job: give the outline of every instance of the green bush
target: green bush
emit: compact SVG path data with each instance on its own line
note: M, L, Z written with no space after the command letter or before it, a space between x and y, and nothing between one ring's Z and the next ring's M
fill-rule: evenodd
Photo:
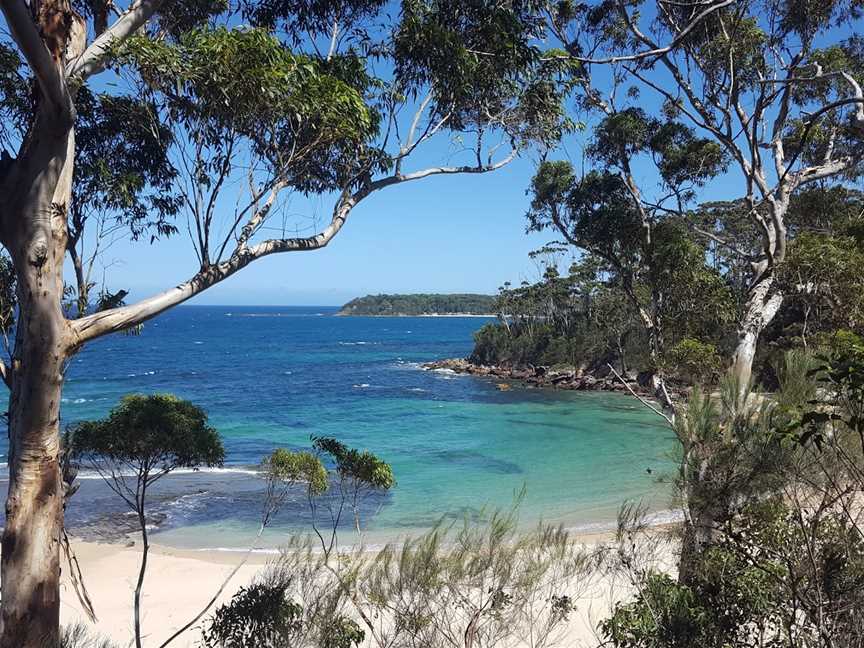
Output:
M667 352L664 363L666 370L672 374L692 384L702 385L716 382L721 372L722 361L715 345L691 338L685 338L676 344Z
M500 324L490 323L485 325L474 333L474 341L475 345L470 360L478 364L491 365L503 363L510 354L510 345L511 339L504 325Z
M751 648L755 646L795 646L826 645L816 639L827 634L837 640L836 646L859 646L864 633L864 543L857 529L840 513L793 510L778 497L749 505L724 525L719 540L700 555L691 580L686 586L663 574L650 572L642 578L637 596L631 603L617 605L612 616L599 625L609 644L618 648Z
M356 622L343 616L336 616L329 621L322 629L321 634L321 648L349 648L360 645L365 638L365 633Z
M289 599L287 593L289 583L257 583L240 589L229 602L219 607L209 621L203 632L202 643L207 648L281 648L293 645L294 638L302 629L302 607Z

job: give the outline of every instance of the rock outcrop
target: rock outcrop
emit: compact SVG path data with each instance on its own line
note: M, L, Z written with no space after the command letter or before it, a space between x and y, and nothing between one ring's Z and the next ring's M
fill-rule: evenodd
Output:
M428 370L449 371L455 373L494 378L499 385L507 381L518 381L529 387L582 391L627 391L628 386L638 393L650 396L639 382L632 380L632 375L626 375L627 385L623 384L607 367L602 371L594 373L575 371L562 371L540 366L533 367L490 366L471 363L467 359L456 358L435 361L423 364L423 368Z

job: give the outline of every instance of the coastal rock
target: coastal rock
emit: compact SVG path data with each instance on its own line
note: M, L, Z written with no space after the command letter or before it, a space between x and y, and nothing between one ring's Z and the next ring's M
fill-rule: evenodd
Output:
M629 388L644 394L650 389L652 372L637 373L630 371L625 375L629 385L624 384L606 368L605 372L600 369L593 371L586 371L582 368L569 371L553 371L544 366L515 367L508 365L483 365L475 364L464 358L451 358L426 363L421 366L427 370L436 370L496 379L495 384L500 391L510 391L513 387L510 381L518 381L525 388L551 388L578 391L604 391L625 392Z
M607 378L611 372L610 368L608 364L603 363L591 372L597 378Z
M579 389L590 390L595 388L599 381L594 376L590 375L584 375L581 380Z

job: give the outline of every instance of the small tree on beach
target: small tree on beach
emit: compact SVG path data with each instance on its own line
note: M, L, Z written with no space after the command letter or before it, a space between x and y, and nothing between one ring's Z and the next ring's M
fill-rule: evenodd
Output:
M396 483L391 466L372 453L351 448L334 438L312 437L313 451L292 451L282 448L276 449L261 463L268 482L264 518L267 525L297 484L303 484L312 519L311 526L320 557L310 561L334 583L335 591L313 595L307 590L299 603L287 600L289 585L303 570L299 569L280 573L276 581L257 583L235 595L231 602L218 609L204 632L205 644L209 646L240 646L239 640L265 642L311 632L320 645L336 648L348 647L361 640L366 634L341 612L348 600L374 638L376 631L374 620L367 615L357 597L353 582L357 571L332 558L338 550L338 534L346 513L351 512L355 529L362 543L362 531L359 508L364 497L374 491L389 491ZM267 619L259 623L252 617L263 606L268 606L284 617ZM319 515L322 509L327 511L328 526L323 526Z
M206 412L192 403L167 394L129 395L103 419L83 422L69 432L67 441L75 458L82 464L98 473L109 487L136 513L142 540L143 551L134 596L134 626L136 647L141 648L141 596L147 565L149 546L146 505L148 491L160 479L178 468L198 468L202 466L220 466L224 459L224 449L216 430L208 424Z

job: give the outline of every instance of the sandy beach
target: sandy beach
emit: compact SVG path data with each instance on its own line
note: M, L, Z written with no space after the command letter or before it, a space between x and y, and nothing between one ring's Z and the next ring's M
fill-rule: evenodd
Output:
M156 545L151 547L149 566L144 588L142 624L145 646L157 647L179 628L193 618L213 595L245 554L236 552L181 550ZM123 646L132 645L133 595L141 553L138 546L72 541L98 618L94 625L87 620L68 577L68 570L65 564L61 595L61 619L64 624L83 622L99 633ZM631 590L624 577L602 570L590 577L590 582L573 583L573 592L577 593L576 608L556 645L572 648L598 645L597 623L606 616L614 603L627 598ZM217 601L224 602L240 587L250 582L274 556L273 552L251 554L246 564L241 567ZM184 648L197 646L200 639L200 627L195 626L170 645ZM587 548L596 547L609 540L608 534L595 534L575 539ZM666 544L664 551L670 564L673 548Z
M142 620L146 646L157 646L197 614L243 557L241 553L211 551L207 552L177 550L156 545L151 547L143 595ZM61 623L83 622L99 633L124 646L131 643L133 635L133 596L141 554L140 547L77 541L73 540L72 545L80 563L83 576L97 615L97 623L90 624L69 580L67 565L63 565L64 575L61 586ZM241 586L248 583L273 554L253 554L230 582L219 602L226 600ZM194 646L200 637L200 630L191 630L172 644L178 646Z

